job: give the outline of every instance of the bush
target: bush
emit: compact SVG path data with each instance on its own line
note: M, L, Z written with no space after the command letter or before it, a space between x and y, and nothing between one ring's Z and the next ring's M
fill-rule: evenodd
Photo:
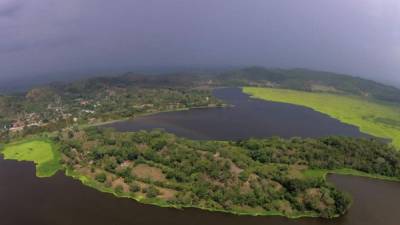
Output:
M137 192L141 191L141 188L139 184L135 182L133 182L130 186L130 191L133 192Z
M153 186L149 186L149 187L145 189L146 196L149 198L153 198L157 197L160 193L160 192L157 188Z
M98 182L103 183L105 182L107 178L105 173L100 173L96 175L95 178Z
M119 185L115 187L115 192L118 193L123 193L124 191L122 186L120 185Z

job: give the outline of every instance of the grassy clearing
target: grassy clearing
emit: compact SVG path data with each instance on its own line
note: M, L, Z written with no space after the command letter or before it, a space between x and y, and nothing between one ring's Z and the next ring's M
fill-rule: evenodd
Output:
M5 159L8 159L20 161L31 161L35 163L36 167L36 175L39 177L49 177L53 175L61 168L61 164L59 162L60 158L60 154L55 150L55 146L51 142L44 140L32 140L28 141L6 145L2 151Z
M364 177L382 180L391 181L400 181L400 179L399 178L383 176L381 175L371 174L352 169L343 168L343 169L330 170L314 169L305 170L303 173L304 177L309 178L318 178L326 180L326 176L329 174L333 174L346 175L353 176Z
M368 101L359 97L339 95L324 93L315 93L282 89L248 87L244 87L243 92L251 95L256 98L271 101L287 103L308 107L337 119L345 123L359 127L360 131L381 138L391 139L393 144L396 148L400 149L400 107L395 105L391 105L383 103Z

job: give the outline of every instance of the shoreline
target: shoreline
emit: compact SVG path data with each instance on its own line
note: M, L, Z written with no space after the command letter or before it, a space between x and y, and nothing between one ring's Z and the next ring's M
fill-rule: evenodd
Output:
M132 194L122 193L117 193L114 189L100 186L97 181L93 180L74 171L70 169L65 169L64 175L80 182L84 185L88 187L92 188L103 193L111 194L118 198L125 198L133 200L141 204L147 204L156 206L164 208L171 208L180 210L191 209L206 210L204 211L223 213L230 214L238 216L252 216L256 217L261 216L275 216L290 219L313 218L322 218L318 215L311 212L309 213L303 213L296 215L290 216L276 211L254 212L249 211L229 210L201 207L193 205L182 205L170 204L164 200L158 199L150 199L143 196L136 196ZM348 176L361 177L369 179L392 182L400 182L400 178L388 177L386 176L370 174L351 169L345 169L329 170L322 172L324 173L323 178L325 182L329 182L336 186L336 185L328 180L328 175L335 175ZM330 218L323 218L329 220L341 217L345 214L341 215L336 215ZM352 206L352 202L346 211L346 214Z
M127 117L119 119L112 120L99 122L94 123L90 124L91 123L77 125L80 128L84 128L98 126L102 126L120 122L123 122L132 120L132 121L140 117L142 117L154 115L162 113L178 112L191 110L196 109L204 109L221 108L232 107L232 106L228 104L224 104L221 106L207 106L191 107L181 108L179 109L165 110L154 112L150 112L138 114L132 117Z
M377 180L383 181L396 182L400 182L400 178L392 177L385 176L376 174L372 174L364 172L351 169L343 168L345 169L339 169L328 171L325 172L324 179L325 181L329 182L327 178L330 175L337 175L348 176L359 177Z
M60 161L61 161L61 153L58 149L57 144L50 140L46 138L38 137L32 137L25 139L19 140L5 145L0 148L0 154L4 160L13 160L19 162L24 162L33 163L35 169L35 173L36 177L41 178L45 178L54 176L57 172L61 170L63 166ZM51 159L47 161L40 162L38 161L42 158L34 157L31 159L24 158L17 155L8 155L4 152L10 147L27 144L32 142L41 142L49 145L51 153Z
M37 166L33 161L23 160L28 162L32 162L36 169L35 177L42 178L51 177L58 172L62 172L64 175L80 182L84 185L100 192L111 194L119 198L128 198L143 204L148 204L166 208L173 208L182 210L191 208L213 212L225 213L240 216L278 216L290 219L311 218L323 218L319 215L311 212L305 212L293 215L289 215L276 211L243 210L237 209L228 210L212 208L202 207L194 205L178 205L169 203L165 200L157 198L148 198L142 195L136 195L132 193L121 193L117 192L112 188L106 187L94 180L77 172L58 161L60 166L54 173L43 175L43 176L37 173ZM318 177L329 183L334 184L327 179L330 174L335 174L347 176L365 177L365 178L385 181L394 182L400 182L400 178L390 177L362 172L352 169L342 168L344 169L326 170L319 169L310 170L308 176ZM53 153L60 154L57 144L48 139L42 138L32 138L25 140L21 140L8 145L16 145L31 141L43 141L51 144ZM343 216L341 215L335 215L326 219L333 219ZM3 147L0 152L3 156ZM7 159L3 157L4 160L14 160L12 159ZM348 208L351 209L351 203Z
M290 219L313 218L320 218L320 216L316 214L310 213L304 213L297 215L293 216L289 216L279 212L275 211L256 212L244 211L228 210L209 208L192 205L182 205L170 204L164 200L158 199L150 199L143 196L137 196L130 194L124 193L126 194L117 193L113 188L102 187L98 185L97 186L98 182L80 174L70 169L65 169L64 175L80 182L84 185L88 187L92 188L103 193L111 194L115 197L120 198L125 198L133 200L141 204L145 204L152 205L164 208L171 208L180 210L191 209L195 209L207 211L212 212L224 213L239 216L277 216L286 218ZM340 217L342 215L337 215L328 219L332 219Z
M352 115L352 117L346 117L335 111L332 111L332 109L322 109L319 104L319 102L308 103L301 102L301 97L299 101L297 95L294 100L290 99L294 94L298 95L317 96L317 101L321 96L325 96L339 98L344 98L348 100L357 102L358 104L365 103L360 98L353 96L344 96L326 93L322 93L299 91L290 89L274 88L266 88L252 87L246 86L241 88L242 92L249 95L251 99L252 98L260 100L267 101L290 104L308 108L328 116L334 119L338 120L342 123L356 127L359 131L372 136L376 138L380 138L389 140L391 145L400 152L400 140L398 135L396 132L400 132L399 130L393 128L389 128L385 126L381 127L369 121L362 121L360 122L357 114ZM270 96L266 97L263 93L257 93L262 91L274 93L281 92L279 98ZM364 101L369 104L387 109L387 105L383 104L379 104L376 102ZM392 131L396 134L391 134ZM389 107L392 109L393 105Z

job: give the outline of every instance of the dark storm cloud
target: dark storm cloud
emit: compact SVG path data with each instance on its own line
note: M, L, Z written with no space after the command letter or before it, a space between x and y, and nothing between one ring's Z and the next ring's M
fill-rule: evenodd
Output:
M347 73L392 83L400 82L400 4L398 0L342 0L330 1L308 0L297 1L287 0L167 0L121 0L117 1L101 0L72 0L64 1L42 0L0 0L0 79L8 77L32 77L48 74L55 76L69 72L127 70L145 66L190 66L259 65L269 67L303 67Z

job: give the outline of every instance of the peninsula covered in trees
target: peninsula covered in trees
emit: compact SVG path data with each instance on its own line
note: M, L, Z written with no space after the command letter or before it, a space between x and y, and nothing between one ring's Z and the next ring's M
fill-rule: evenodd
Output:
M34 88L24 93L5 94L0 96L0 148L5 158L35 162L38 176L42 177L51 176L60 169L85 184L101 191L112 193L120 197L129 197L141 202L174 207L194 207L240 214L261 215L282 215L290 217L315 216L330 218L344 214L351 204L351 197L338 190L324 178L328 172L354 174L392 180L400 180L400 152L396 149L398 138L393 135L385 136L385 130L398 130L399 117L392 116L399 112L400 90L371 81L349 76L300 69L286 70L254 67L221 73L195 73L160 75L125 74L120 76L93 78L66 84L56 83ZM370 131L392 139L394 144L373 139L351 138L347 137L299 138L284 139L280 138L253 139L237 141L196 141L179 137L161 130L133 132L121 132L97 126L104 123L141 116L146 114L202 107L222 107L227 105L212 95L212 89L233 86L253 86L270 89L245 89L261 99L267 90L294 89L297 94L311 93L315 95L329 94L330 98L341 97L361 101L372 102L377 109L381 106L390 107L390 116L359 114L353 120L358 122L362 119L379 125L380 132ZM291 101L274 96L273 100L297 104ZM270 91L267 100L276 92Z
M305 139L295 138L287 140L279 138L254 139L232 142L210 141L193 141L157 130L151 132L119 133L111 129L90 128L82 130L66 130L54 138L61 145L60 150L64 156L62 162L66 167L79 177L90 180L90 185L114 193L119 196L127 196L147 202L178 207L195 207L239 213L246 213L263 215L310 216L334 217L345 213L351 201L347 195L337 190L323 178L321 171L332 171L346 168L387 177L400 178L400 153L393 148L378 141L339 137L331 137L316 139Z

